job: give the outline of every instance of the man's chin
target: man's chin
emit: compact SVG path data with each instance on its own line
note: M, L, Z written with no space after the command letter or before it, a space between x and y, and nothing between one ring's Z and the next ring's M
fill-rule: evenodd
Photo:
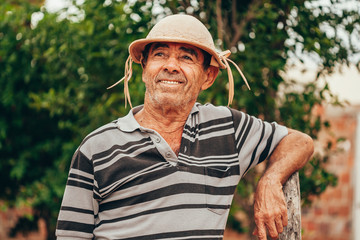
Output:
M175 95L176 94L166 94L168 95L157 96L151 100L158 105L159 105L162 107L172 107L177 108L187 106L193 101L190 101Z

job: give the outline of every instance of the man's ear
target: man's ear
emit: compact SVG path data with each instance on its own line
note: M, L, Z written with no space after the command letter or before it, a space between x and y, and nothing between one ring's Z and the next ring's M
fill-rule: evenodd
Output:
M211 86L214 82L219 72L219 68L214 66L208 66L210 67L206 70L207 74L207 78L203 84L201 88L201 90L205 90Z
M145 68L146 62L143 56L143 54L141 54L140 61L140 62L143 70Z

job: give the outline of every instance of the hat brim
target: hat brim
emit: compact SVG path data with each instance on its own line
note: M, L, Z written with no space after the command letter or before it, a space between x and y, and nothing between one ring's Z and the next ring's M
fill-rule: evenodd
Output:
M201 44L199 44L193 41L189 41L181 38L170 37L172 38L161 37L161 38L142 39L136 40L131 43L129 47L129 51L130 55L135 63L141 63L142 53L144 50L146 45L150 43L159 42L167 42L182 43L191 45L199 48L207 52L212 56L210 65L224 69L226 68L225 64L222 62L219 56L219 53Z

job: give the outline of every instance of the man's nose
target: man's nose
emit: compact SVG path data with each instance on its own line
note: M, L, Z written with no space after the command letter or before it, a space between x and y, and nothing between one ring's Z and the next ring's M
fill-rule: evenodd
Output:
M176 56L172 56L168 58L163 67L165 71L169 72L170 73L178 73L180 71L180 67L178 58Z

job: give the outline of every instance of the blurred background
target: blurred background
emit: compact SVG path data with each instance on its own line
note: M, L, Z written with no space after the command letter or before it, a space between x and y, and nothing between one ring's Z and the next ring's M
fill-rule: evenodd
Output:
M356 0L243 0L239 1L219 0L148 1L144 0L119 1L111 0L100 1L40 0L5 0L0 3L0 225L0 239L55 239L54 231L72 155L85 136L98 127L126 114L130 110L124 107L124 97L122 84L110 90L105 89L123 76L129 43L136 39L145 37L150 28L160 19L172 13L186 13L195 16L204 23L212 34L218 49L231 49L231 58L241 67L253 90L248 91L235 70L235 96L232 107L270 121L276 121L309 134L316 140L316 151L311 161L300 173L303 239L360 240L360 230L354 226L360 226L360 177L356 176L360 169L360 2ZM234 199L224 239L252 239L251 234L254 228L252 204L254 188L266 164L265 162L246 175L239 185ZM199 102L227 105L227 71L222 71L214 85L200 95ZM130 89L133 106L143 103L144 86L141 80L141 67L134 63L134 74L130 84Z

